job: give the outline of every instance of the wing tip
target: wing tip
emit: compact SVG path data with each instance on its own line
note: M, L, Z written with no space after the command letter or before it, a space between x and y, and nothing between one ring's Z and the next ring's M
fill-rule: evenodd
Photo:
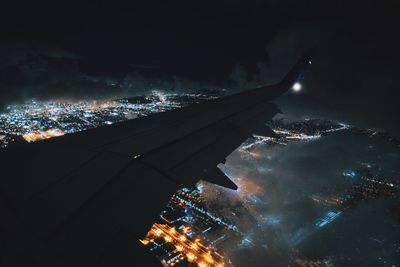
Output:
M307 66L311 64L311 59L312 59L314 54L315 54L316 49L317 48L314 47L307 49L303 54L301 58L296 62L290 70L281 81L279 84L285 87L290 87L295 83L302 77L304 70Z
M204 177L205 182L206 181L217 185L223 187L236 191L238 188L238 186L228 177L218 168L216 166L214 169L209 172L207 172L207 177Z

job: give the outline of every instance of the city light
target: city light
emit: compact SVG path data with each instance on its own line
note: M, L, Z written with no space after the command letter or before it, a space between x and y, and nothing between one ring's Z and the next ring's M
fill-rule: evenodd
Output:
M148 95L138 96L131 98L116 100L66 101L67 100L40 101L32 100L22 104L8 106L4 113L0 113L0 149L8 146L17 140L21 140L25 142L31 142L83 131L149 115L179 108L192 104L217 98L220 94L183 94L167 93L155 90ZM140 157L140 155L134 155L134 159Z
M55 137L62 136L65 134L62 130L58 129L49 129L44 131L36 130L29 133L25 134L22 136L28 143L40 140L49 139Z
M212 249L203 244L200 239L191 240L185 237L185 234L178 231L174 228L166 224L161 224L155 223L146 236L144 240L140 240L143 245L148 245L159 242L160 238L166 243L173 245L175 249L174 252L185 257L178 257L171 255L173 260L169 260L163 259L164 265L167 266L173 266L181 260L184 259L191 263L195 263L199 267L212 267L217 266L222 267L226 266L224 258ZM173 252L169 253L173 255Z

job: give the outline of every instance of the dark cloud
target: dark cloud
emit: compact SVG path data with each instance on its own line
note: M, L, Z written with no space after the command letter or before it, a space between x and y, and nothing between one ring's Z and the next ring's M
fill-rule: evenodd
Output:
M46 100L55 98L78 99L90 98L91 99L116 98L148 93L153 89L168 91L180 92L197 91L202 89L217 88L222 88L206 82L196 81L175 75L167 75L158 71L158 67L148 66L133 66L133 71L128 71L119 77L104 75L97 75L84 72L80 63L80 57L74 53L56 47L48 46L35 42L5 42L0 45L0 106L3 107L12 103L28 100L33 98Z
M0 58L2 59L0 65L0 85L1 105L6 105L18 101L34 98L44 99L58 97L71 97L83 98L89 95L101 97L108 94L118 94L116 90L107 84L105 78L97 79L84 75L80 70L77 62L78 58L74 54L58 48L55 48L36 43L16 43L3 43L0 47Z
M223 170L238 184L241 191L237 192L226 191L223 198L212 198L219 195L214 192L206 190L206 200L213 204L218 203L218 210L229 218L254 242L254 246L247 248L238 246L230 252L236 266L288 266L289 261L295 257L301 257L307 259L322 259L333 256L335 265L342 266L367 265L372 262L379 266L378 256L391 263L396 263L396 244L399 233L398 228L399 218L396 212L398 208L398 200L381 198L358 202L331 224L319 230L313 228L317 219L330 210L314 203L311 197L315 195L324 196L340 196L352 191L353 182L340 174L345 171L362 167L361 162L373 164L373 175L395 179L400 171L398 164L399 149L386 140L347 133L348 134L336 134L308 142L293 143L286 146L259 146L257 152L259 158L248 158L238 150L229 156ZM238 211L237 201L244 203L244 211L236 217L229 216L232 210ZM381 244L378 240L385 240Z
M400 219L396 215L399 208L398 204L386 199L379 199L365 203L361 203L349 213L345 214L340 219L340 216L332 227L328 227L310 237L300 248L301 252L299 256L307 259L320 258L326 258L332 255L342 255L336 259L335 266L382 266L399 263L398 254L397 243L400 237L400 233L398 224Z

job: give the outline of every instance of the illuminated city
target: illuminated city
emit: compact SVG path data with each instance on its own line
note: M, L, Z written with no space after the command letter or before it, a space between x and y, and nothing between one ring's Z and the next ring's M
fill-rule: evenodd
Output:
M239 186L238 193L204 182L199 182L196 188L182 188L172 197L170 202L160 216L160 221L165 229L181 229L189 240L202 240L205 248L211 249L228 260L232 266L241 266L234 258L237 251L258 247L265 249L265 253L277 253L274 242L283 243L288 254L290 266L301 266L332 267L345 261L339 257L330 255L320 258L305 258L299 256L297 251L314 235L363 202L381 198L393 198L400 201L399 186L392 179L375 176L372 163L360 162L358 169L341 171L336 173L337 178L342 177L349 186L346 190L326 195L313 194L308 197L312 202L318 212L314 218L310 218L308 223L283 235L278 231L285 223L281 216L274 214L262 214L263 206L269 204L263 202L265 191L261 184L257 184L257 180L249 176L242 178L241 170L233 166L240 173L230 170L229 160L225 166L221 166L226 174ZM370 129L363 129L344 124L321 120L307 120L299 122L288 123L282 120L276 120L269 124L278 136L274 138L255 135L240 146L235 153L245 161L258 161L263 157L269 157L261 152L264 148L285 147L293 143L306 143L315 141L329 135L351 133L385 140L394 146L398 148L398 141L390 137L385 133ZM187 254L183 253L176 248L180 243L173 238L168 242L161 243L154 240L154 235L161 224L155 223L143 243L154 253L165 266L173 266L179 262L185 262L191 266ZM217 266L210 263L197 266ZM175 248L167 245L171 242L176 244ZM271 237L278 241L270 242ZM227 201L220 201L223 197ZM397 242L392 244L397 247Z
M362 202L376 199L387 198L399 201L399 184L384 172L379 172L377 163L360 160L354 163L352 168L337 170L335 175L346 187L333 188L323 193L317 191L302 196L315 210L313 216L297 225L288 226L286 215L278 210L264 211L270 204L268 186L255 177L273 172L274 165L268 163L275 158L267 152L285 150L296 145L316 144L329 137L355 135L387 143L395 149L399 148L399 141L385 132L372 129L365 129L333 121L313 119L292 122L277 118L267 124L277 136L270 137L255 135L244 142L230 157L236 158L218 166L240 187L236 192L201 181L193 188L183 187L176 192L149 231L140 241L157 257L164 266L194 266L203 267L242 266L242 259L238 260L237 255L250 249L260 249L268 257L273 258L280 254L290 266L305 266L332 267L345 261L339 256L329 254L319 258L301 254L302 248L310 239L358 206ZM1 144L4 148L18 141L31 142L73 133L85 130L181 107L221 96L217 94L169 94L155 91L148 95L129 99L109 101L55 102L30 101L23 105L9 106L5 113L0 114Z
M39 101L33 100L21 105L12 105L7 107L6 111L0 114L0 147L5 147L14 142L19 140L29 142L41 140L82 131L93 128L109 125L118 122L136 118L185 106L195 103L211 99L221 95L221 93L205 93L187 94L165 93L158 91L152 91L151 94L118 100L78 101Z
M203 245L200 239L191 240L192 231L189 227L181 226L178 230L166 224L154 224L152 228L147 235L145 239L141 241L145 246L151 243L155 246L150 250L162 249L163 245L165 248L172 243L174 250L171 252L167 252L166 257L162 259L163 266L173 266L179 263L180 261L185 260L189 263L193 263L200 267L213 266L220 267L227 266L223 257L212 249Z

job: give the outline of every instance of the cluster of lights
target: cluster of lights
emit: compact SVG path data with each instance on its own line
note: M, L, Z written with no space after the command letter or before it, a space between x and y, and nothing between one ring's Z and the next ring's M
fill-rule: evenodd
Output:
M346 124L341 123L331 122L331 128L326 129L322 128L317 130L311 134L312 133L306 133L302 127L310 127L309 122L313 122L309 120L306 120L304 125L299 126L298 128L292 129L290 124L282 124L278 126L272 127L272 131L278 136L276 137L265 136L259 135L253 135L253 139L249 142L246 142L239 147L239 151L244 155L248 155L254 158L258 158L262 155L252 150L258 146L269 145L281 145L286 146L289 142L299 141L303 142L308 141L312 141L320 138L325 135L331 134L336 132L348 130L353 129L353 127Z
M309 267L316 266L314 267L322 266L331 267L335 267L329 258L325 259L304 259L298 258L293 262L297 265L295 266L305 267Z
M332 222L341 215L342 212L340 211L328 211L324 216L316 220L315 225L320 228Z
M56 129L49 129L44 131L36 130L31 132L23 135L22 137L28 142L32 142L40 140L49 139L55 137L61 136L65 134L62 130Z
M235 232L239 232L239 230L236 225L233 225L227 222L226 222L220 217L214 215L204 209L197 206L190 201L187 200L183 198L178 195L175 195L176 199L183 205L204 215L208 218L217 223L218 224L222 225L228 229L233 231Z
M393 183L379 180L376 178L365 178L366 181L377 184L386 186L391 187L395 187L395 184Z
M170 94L155 90L146 96L141 96L139 100L133 99L90 101L49 101L45 102L32 100L20 105L14 105L8 106L5 112L0 114L0 147L5 147L12 143L16 137L22 137L25 141L30 142L46 139L66 134L78 132L93 128L109 125L114 123L152 114L182 107L189 104L216 98L212 94L211 96L200 94Z
M313 135L309 135L302 133L298 133L283 129L273 129L274 132L279 135L285 137L285 139L290 140L297 140L304 141L316 139L320 138L322 136L319 134Z
M199 267L222 267L226 266L224 258L214 250L202 244L199 238L192 240L186 235L191 229L187 227L182 227L179 230L166 224L159 224L155 223L142 241L140 240L144 246L149 244L161 241L170 244L172 244L175 248L174 252L177 256L172 257L169 261L163 260L163 264L166 266L173 266L185 258L190 263L195 264Z
M315 195L311 197L314 202L318 204L320 204L326 206L338 206L344 204L344 200L338 197L323 197Z

